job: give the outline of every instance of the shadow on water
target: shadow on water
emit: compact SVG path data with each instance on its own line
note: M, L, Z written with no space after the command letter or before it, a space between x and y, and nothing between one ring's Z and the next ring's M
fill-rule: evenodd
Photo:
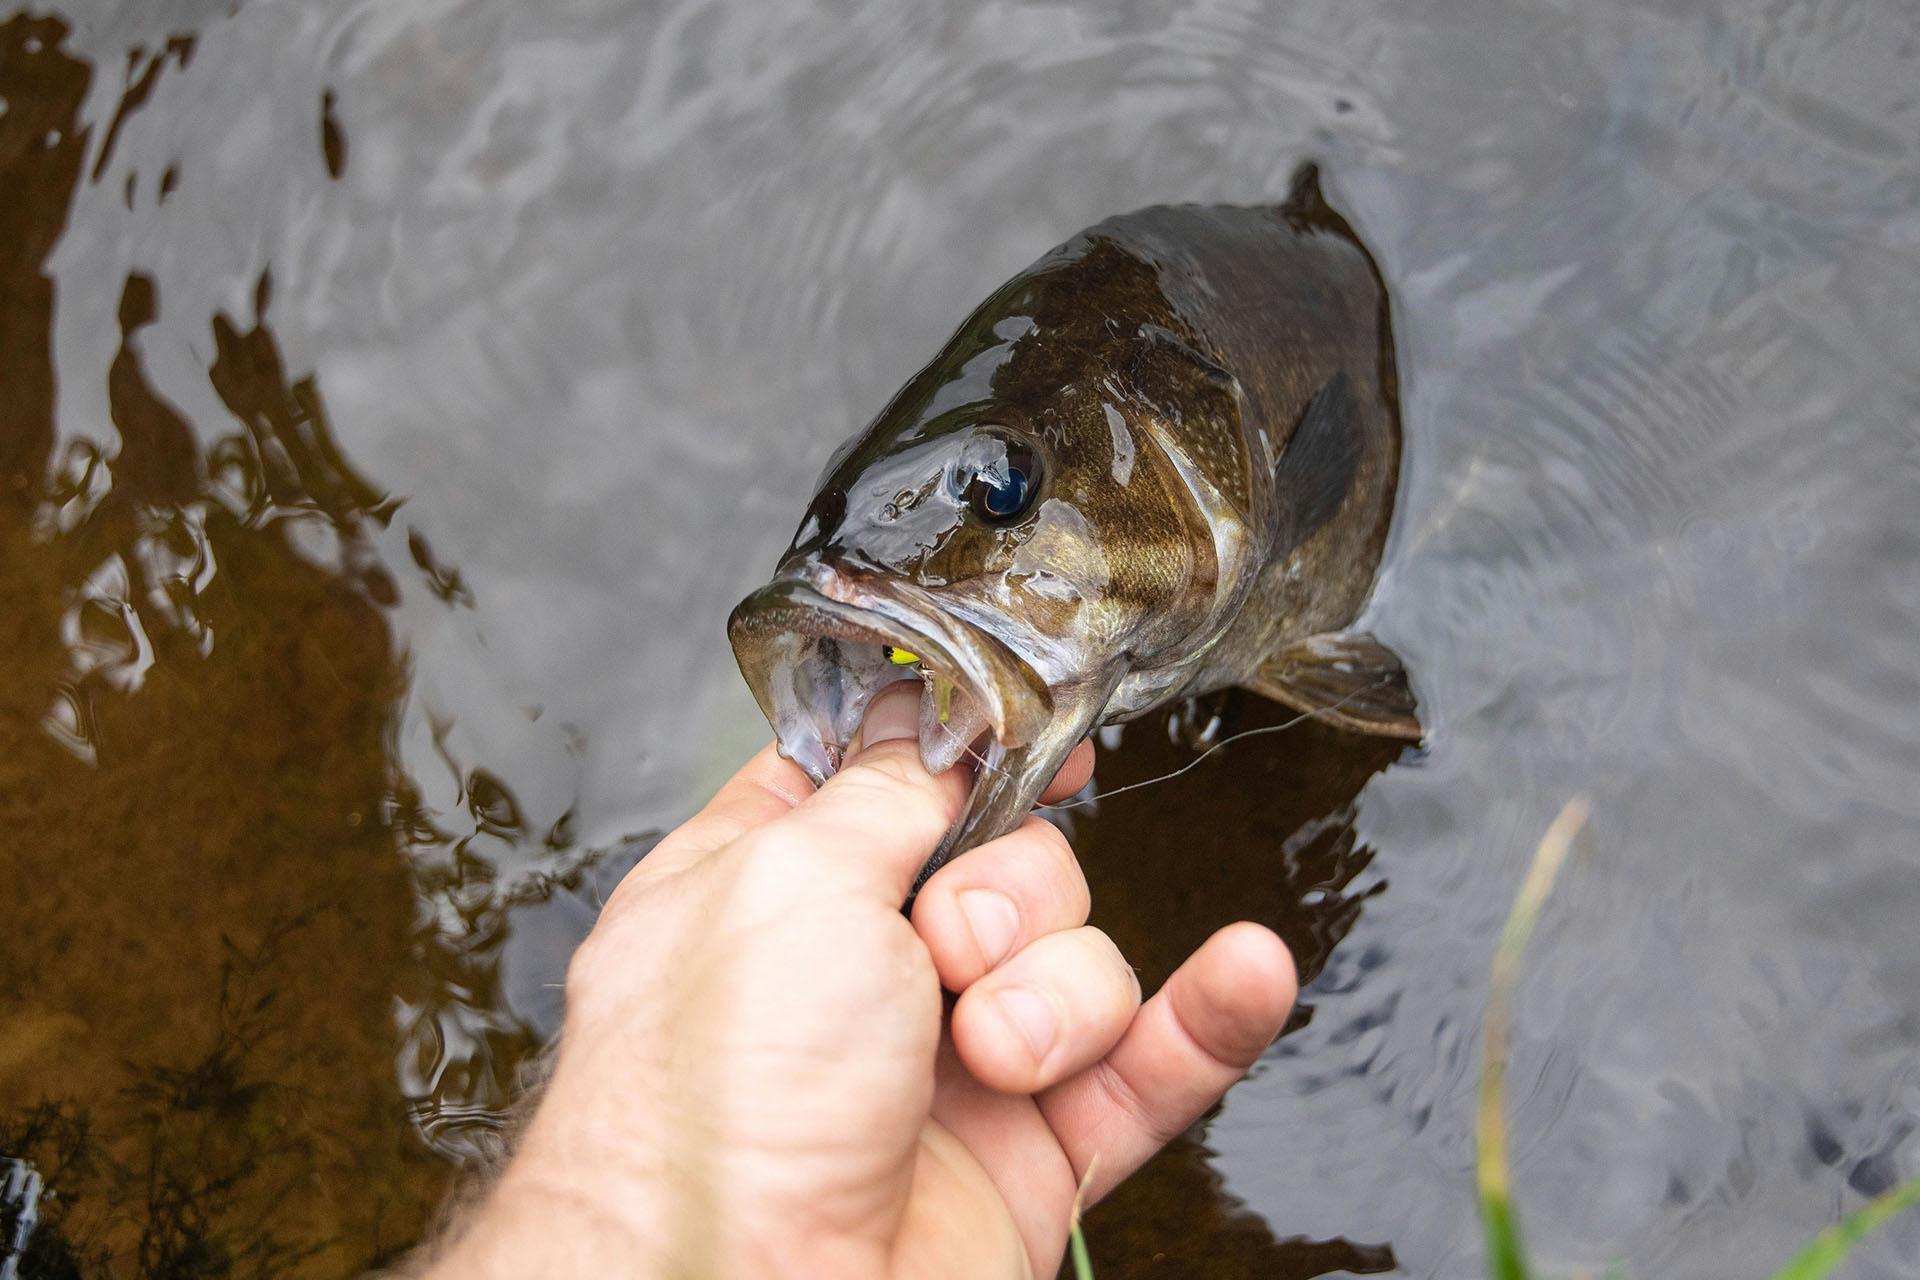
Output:
M0 957L8 991L0 1063L0 1152L15 1159L8 1207L21 1276L345 1274L410 1244L440 1197L445 1168L412 1134L393 1086L393 994L415 948L414 896L393 835L388 739L392 709L407 681L379 603L392 592L367 543L388 512L381 495L334 453L314 384L286 378L266 315L271 288L261 279L254 323L214 316L211 385L244 428L206 450L145 375L139 337L162 303L148 277L127 276L118 308L122 339L108 382L116 452L79 440L54 451L51 283L40 266L61 229L89 135L77 119L91 70L62 51L59 21L16 17L0 28L0 80L11 109L0 122L6 205L0 302L7 392L0 406L0 567L7 608L0 626L0 810L0 881L10 886Z
M1363 785L1403 753L1404 746L1307 723L1223 747L1184 776L1099 802L1093 814L1075 821L1075 843L1094 891L1094 923L1107 931L1139 970L1144 989L1153 990L1224 921L1251 918L1276 930L1293 950L1303 986L1320 973L1333 949L1354 925L1366 900L1387 889L1387 881L1365 875L1374 855L1353 832L1354 804ZM1210 1164L1203 1120L1088 1214L1088 1242L1102 1277L1303 1278L1338 1272L1372 1274L1397 1268L1391 1247L1338 1240L1275 1239L1275 1225L1236 1202ZM1100 787L1114 789L1157 778L1192 763L1199 743L1288 722L1295 714L1252 696L1233 692L1221 700L1129 726L1117 750L1102 752ZM1310 993L1296 1010L1288 1033L1306 1025L1312 1015Z

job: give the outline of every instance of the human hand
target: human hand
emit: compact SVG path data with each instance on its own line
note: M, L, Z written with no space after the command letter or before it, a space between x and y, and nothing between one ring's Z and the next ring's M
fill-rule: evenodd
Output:
M816 793L798 768L766 749L627 875L571 963L561 1046L549 1086L495 1190L431 1272L436 1276L602 1275L874 1277L1052 1277L1062 1257L1076 1187L1095 1201L1201 1114L1258 1058L1292 1008L1296 976L1287 950L1270 931L1246 922L1218 931L1142 1006L1136 976L1105 934L1086 926L1090 891L1063 836L1039 819L946 865L922 888L909 919L898 910L917 871L965 803L965 769L929 778L916 751L917 689L877 698L858 754ZM1085 743L1048 795L1077 791L1092 769ZM942 988L958 994L945 1018Z

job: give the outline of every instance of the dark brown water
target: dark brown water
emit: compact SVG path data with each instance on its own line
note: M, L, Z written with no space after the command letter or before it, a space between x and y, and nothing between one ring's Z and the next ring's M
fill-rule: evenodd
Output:
M1372 625L1408 659L1434 738L1417 754L1307 726L1229 747L1174 783L1113 797L1074 822L1102 922L1155 981L1213 926L1249 914L1280 927L1312 976L1296 1027L1212 1118L1090 1220L1101 1276L1477 1275L1470 1108L1491 941L1540 829L1570 793L1593 797L1597 839L1550 905L1519 996L1512 1087L1519 1205L1543 1260L1686 1278L1761 1274L1842 1210L1920 1167L1920 10L1902 3L1509 5L1501 3L895 4L454 0L341 4L99 3L0 15L0 1276L346 1276L394 1259L419 1237L460 1163L485 1152L560 1008L554 982L617 874L765 737L722 636L723 616L783 546L821 462L1001 279L1088 222L1158 200L1271 200L1312 153L1395 289L1410 459ZM1151 722L1102 757L1106 787L1192 759ZM1849 1276L1920 1273L1920 1221L1870 1240ZM1278 720L1247 699L1224 706L1231 727Z

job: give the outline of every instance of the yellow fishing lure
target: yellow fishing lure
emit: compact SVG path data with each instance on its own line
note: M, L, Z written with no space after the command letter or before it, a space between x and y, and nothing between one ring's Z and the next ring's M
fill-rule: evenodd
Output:
M946 723L950 718L952 706L953 687L952 682L935 674L927 673L922 669L922 677L930 682L934 691L937 716L940 723ZM887 660L896 665L917 665L921 660L916 654L887 644L884 648Z

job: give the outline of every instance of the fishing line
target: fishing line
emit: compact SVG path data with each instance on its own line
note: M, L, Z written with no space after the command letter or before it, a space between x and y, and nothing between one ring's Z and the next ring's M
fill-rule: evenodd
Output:
M1338 710L1352 700L1391 683L1391 677L1383 677L1371 685L1360 688L1326 706L1302 713L1280 724L1258 727L1233 734L1211 745L1185 765L1168 773L1119 787L1074 801L1037 806L1036 812L1061 811L1086 807L1107 798L1174 779L1197 767L1215 752L1236 742L1261 735L1281 732ZM1014 775L991 764L969 744L961 749L981 767L1012 780ZM947 725L941 722L940 727L952 737L959 736Z
M1261 735L1280 732L1337 710L1348 701L1389 682L1384 679L1373 686L1356 691L1330 705L1300 714L1280 724L1258 727L1233 734L1213 744L1185 765L1166 774L1118 787L1078 800L1039 807L1040 812L1069 810L1088 806L1117 795L1174 779L1197 767L1215 752L1233 743Z

